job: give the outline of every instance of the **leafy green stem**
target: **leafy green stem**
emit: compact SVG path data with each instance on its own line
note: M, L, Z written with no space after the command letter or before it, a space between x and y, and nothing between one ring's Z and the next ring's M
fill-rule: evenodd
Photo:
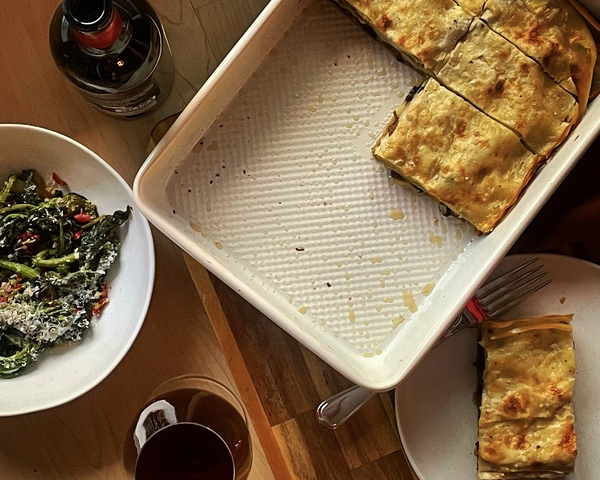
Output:
M29 204L15 204L4 208L0 209L0 215L5 215L5 214L14 212L18 211L34 209L37 208L33 205Z
M39 271L22 263L14 262L8 260L0 259L0 268L3 268L18 274L25 278L29 279L33 279L37 277L40 273Z
M43 268L55 268L72 263L76 261L80 258L79 252L75 252L61 257L49 258L34 258L33 262L35 266Z
M0 192L0 202L5 202L13 186L16 179L17 179L17 174L12 174L14 175L10 175L4 185L4 186Z

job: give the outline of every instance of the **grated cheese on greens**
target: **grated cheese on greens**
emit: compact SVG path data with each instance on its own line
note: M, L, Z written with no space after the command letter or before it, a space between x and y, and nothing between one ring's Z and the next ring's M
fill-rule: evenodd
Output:
M38 359L41 352L59 343L78 341L90 327L93 316L99 314L107 302L105 276L117 257L120 248L119 227L129 219L130 208L107 215L98 214L96 206L81 195L70 192L64 182L59 182L62 186L45 182L35 170L26 170L8 177L0 191L0 378L9 378L20 374L27 365Z

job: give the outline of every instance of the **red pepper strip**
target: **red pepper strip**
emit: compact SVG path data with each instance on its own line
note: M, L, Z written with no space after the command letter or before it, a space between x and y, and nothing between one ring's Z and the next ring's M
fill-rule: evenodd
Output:
M75 232L74 232L72 236L73 240L78 240L81 236L82 232L79 230Z
M97 316L100 315L100 314L103 309L108 303L109 302L107 297L104 297L99 300L94 306L93 310L92 311L93 315Z
M75 220L79 223L87 223L91 221L91 216L87 213L82 210L81 211L73 216Z
M466 308L471 315L480 323L484 320L489 316L487 311L476 297L474 297L467 303Z
M19 236L19 240L23 243L27 243L29 244L38 242L41 238L41 235L30 231L23 231Z
M107 295L107 286L105 282L101 284L101 293L100 291L101 296L99 300L94 305L94 307L92 311L94 316L98 316L102 310L108 303L109 301Z
M66 182L57 174L53 172L52 175L53 180L59 185L62 186L68 186L67 182Z

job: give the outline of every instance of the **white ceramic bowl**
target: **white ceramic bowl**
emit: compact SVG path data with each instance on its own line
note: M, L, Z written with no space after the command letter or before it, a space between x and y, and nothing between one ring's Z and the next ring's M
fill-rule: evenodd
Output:
M10 173L31 168L38 170L45 177L55 172L68 183L71 191L82 194L97 205L100 213L110 213L131 206L133 210L130 218L122 229L122 243L119 257L112 267L107 277L109 303L99 317L94 318L91 329L87 331L82 341L50 350L18 377L0 380L0 416L18 415L58 406L76 398L93 388L109 375L126 354L138 334L146 315L152 292L155 269L154 251L151 232L147 221L135 206L131 189L112 167L87 148L73 140L58 133L37 127L3 123L0 127L0 176L4 179Z

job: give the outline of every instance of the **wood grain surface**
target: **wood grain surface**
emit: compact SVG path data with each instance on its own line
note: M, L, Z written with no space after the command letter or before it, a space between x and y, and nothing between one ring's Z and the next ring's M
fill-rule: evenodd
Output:
M380 394L346 423L335 430L330 430L317 423L315 408L321 400L351 385L348 381L291 337L188 256L188 266L206 307L208 315L224 350L237 385L241 392L273 470L279 478L312 479L391 479L408 480L416 479L402 449L397 430L392 398L391 394Z

